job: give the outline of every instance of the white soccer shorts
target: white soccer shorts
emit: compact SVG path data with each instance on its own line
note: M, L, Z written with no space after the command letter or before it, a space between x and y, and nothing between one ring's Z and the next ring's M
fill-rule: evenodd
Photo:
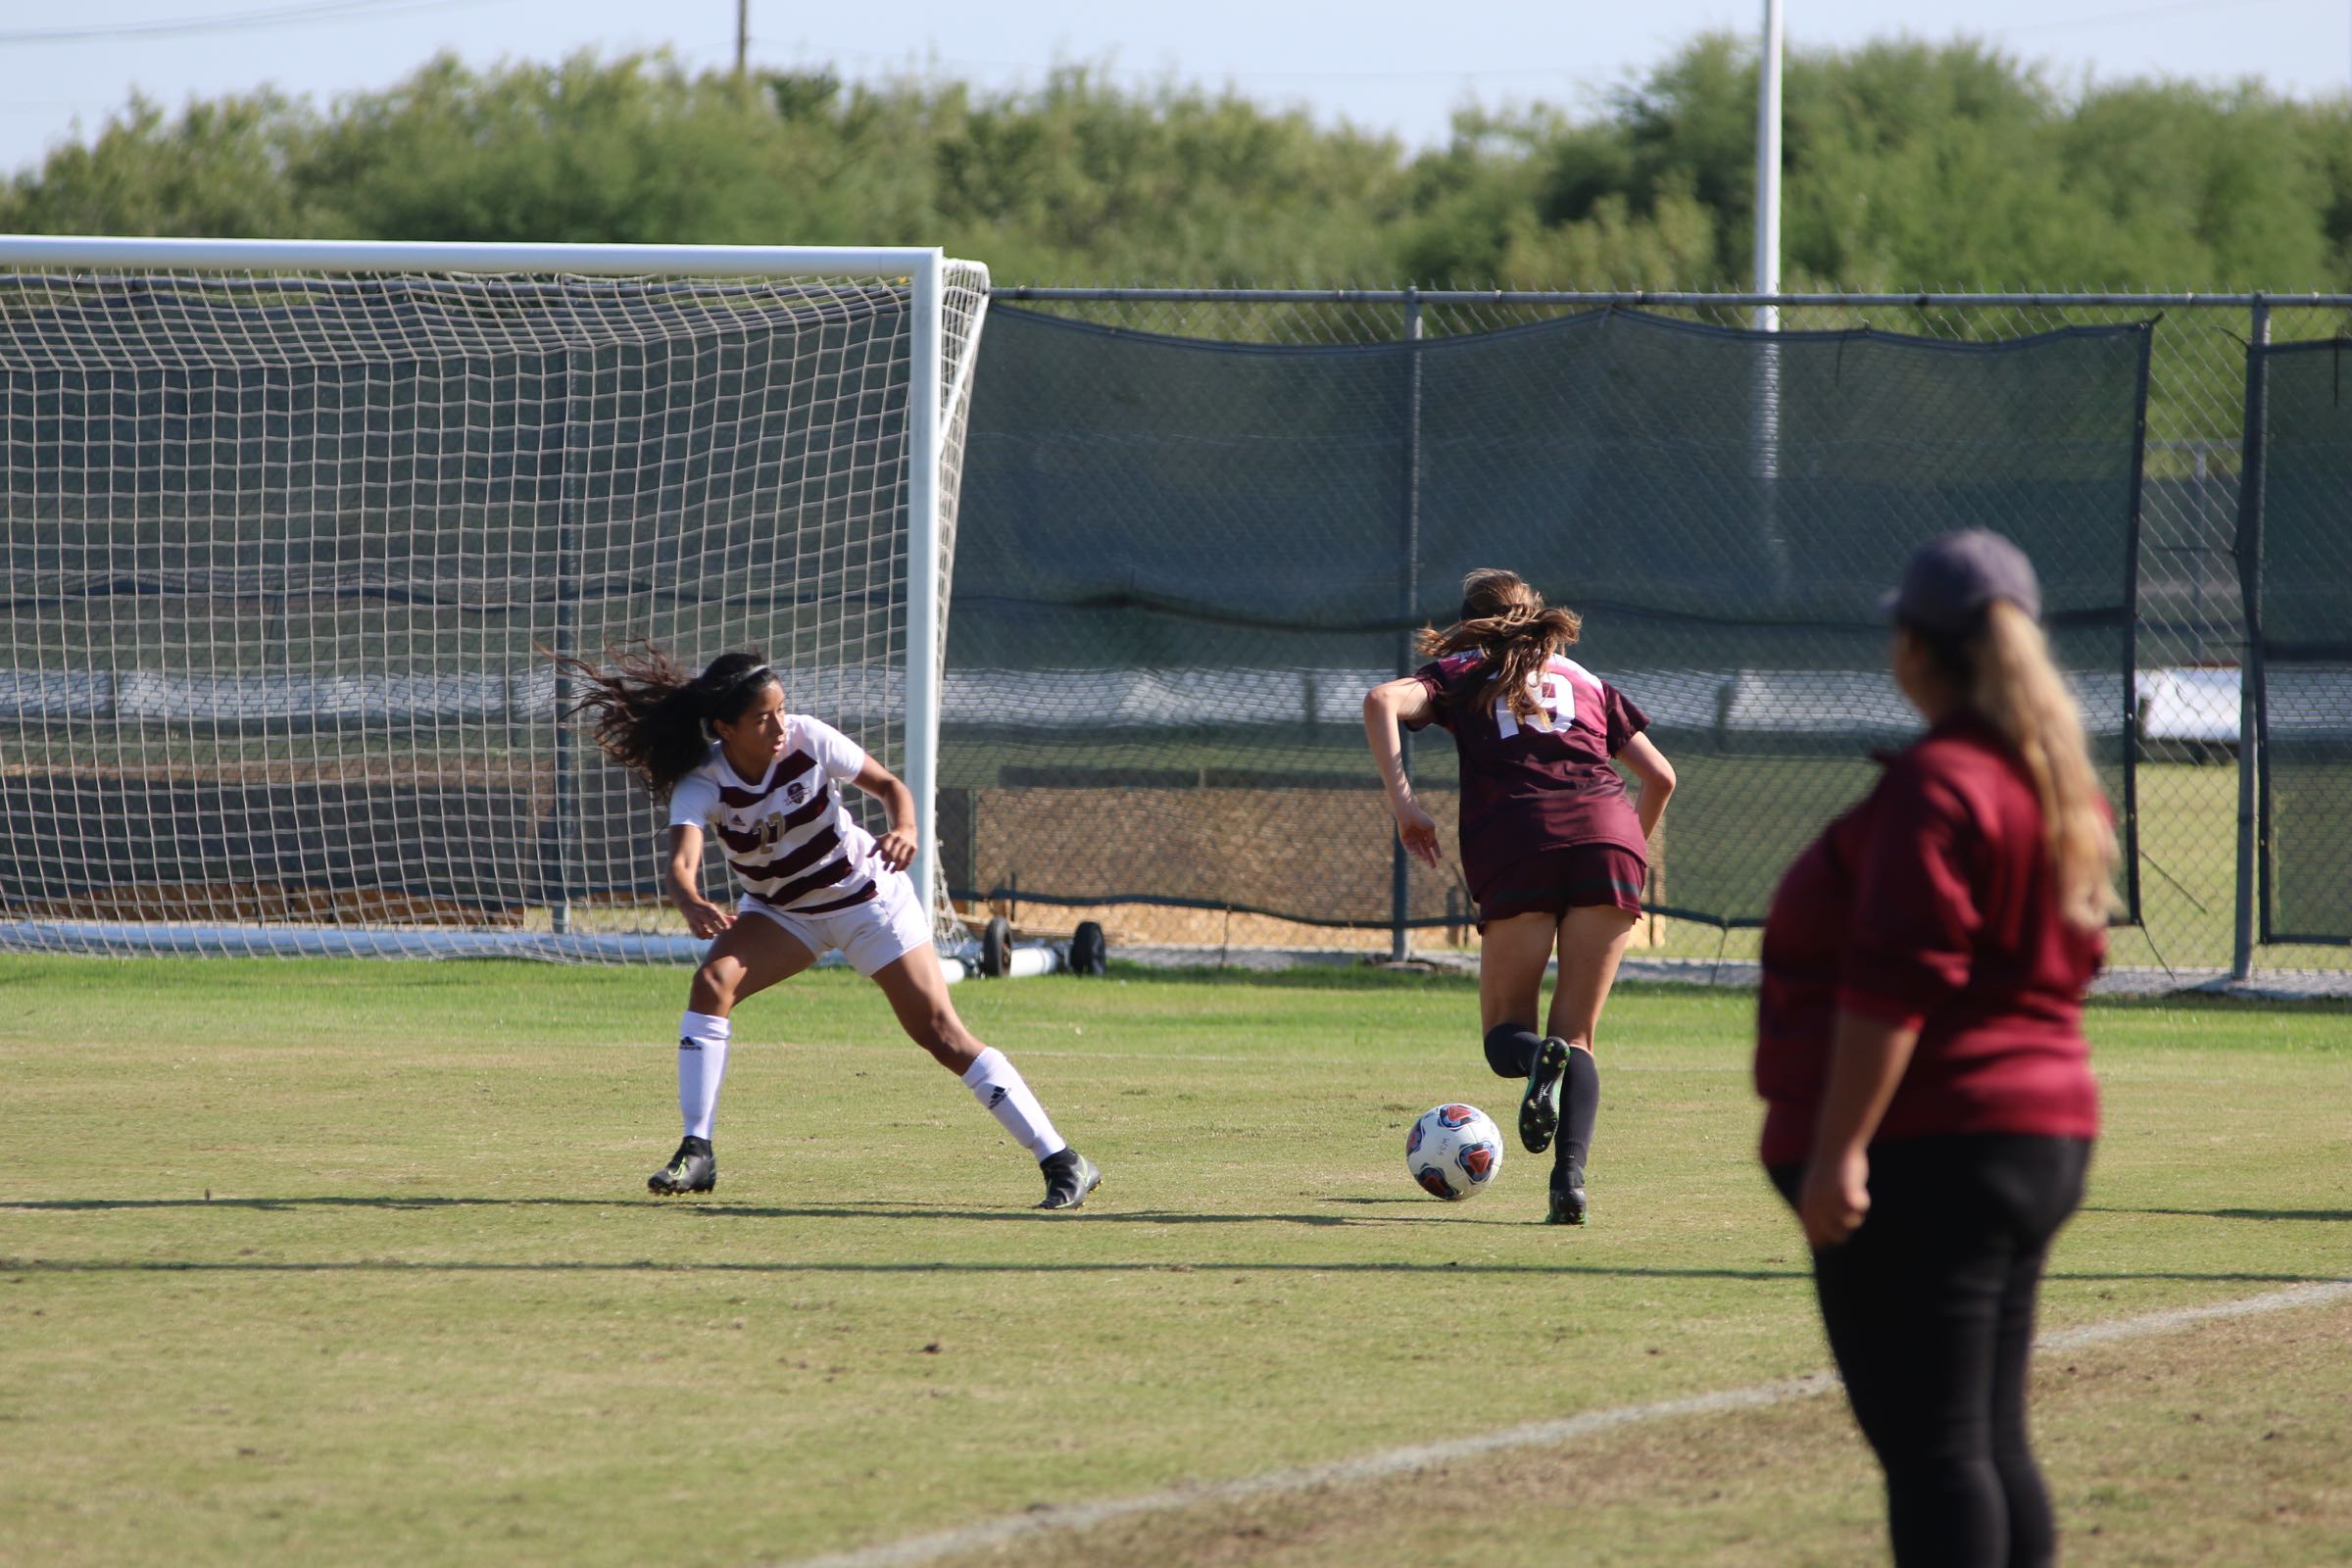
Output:
M776 923L818 956L838 949L860 976L869 977L933 939L929 914L906 872L886 870L874 861L867 862L877 888L874 898L830 913L808 915L776 909L747 895L738 904L738 914L757 913Z

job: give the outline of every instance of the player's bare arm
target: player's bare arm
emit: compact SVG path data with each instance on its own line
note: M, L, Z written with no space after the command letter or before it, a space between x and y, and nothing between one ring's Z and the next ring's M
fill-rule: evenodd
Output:
M1402 765L1401 725L1427 723L1435 714L1427 688L1417 679L1407 677L1386 682L1368 692L1364 701L1364 719L1368 745L1388 794L1400 842L1414 858L1433 867L1440 858L1435 822L1416 801Z
M864 793L883 802L890 823L889 830L876 840L875 855L890 870L903 870L913 861L919 843L912 793L901 779L869 756L853 782Z
M1636 808L1640 827L1645 839L1652 838L1678 781L1673 766L1644 732L1634 736L1614 759L1634 775L1641 787Z
M694 937L708 940L732 926L734 916L729 910L703 896L700 886L703 858L704 830L694 825L672 825L670 829L670 849L666 871L666 887L671 902L684 915Z

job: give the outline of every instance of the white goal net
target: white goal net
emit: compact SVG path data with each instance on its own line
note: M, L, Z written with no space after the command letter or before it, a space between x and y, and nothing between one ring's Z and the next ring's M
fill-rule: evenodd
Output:
M659 892L663 816L586 738L557 721L568 694L550 658L652 641L694 668L727 649L760 648L784 678L787 706L835 723L909 781L933 850L938 697L965 400L987 296L986 269L919 251L0 240L0 484L5 484L7 622L0 643L0 949L505 955L591 959L674 958L698 950ZM950 929L936 853L918 868Z

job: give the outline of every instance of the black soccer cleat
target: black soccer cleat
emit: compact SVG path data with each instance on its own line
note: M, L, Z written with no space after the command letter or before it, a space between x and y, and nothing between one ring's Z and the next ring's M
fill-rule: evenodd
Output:
M648 1190L660 1197L709 1193L715 1189L716 1171L714 1152L710 1141L690 1136L684 1138L670 1161L647 1180Z
M1073 1149L1065 1149L1039 1161L1048 1187L1044 1200L1037 1205L1040 1209L1056 1210L1079 1207L1103 1179L1101 1170Z
M1561 1090L1571 1048L1558 1037L1547 1037L1538 1045L1519 1110L1518 1129L1523 1148L1532 1152L1542 1152L1549 1147L1559 1126Z
M1547 1224L1583 1226L1588 1220L1589 1206L1583 1170L1575 1166L1554 1167L1548 1191Z

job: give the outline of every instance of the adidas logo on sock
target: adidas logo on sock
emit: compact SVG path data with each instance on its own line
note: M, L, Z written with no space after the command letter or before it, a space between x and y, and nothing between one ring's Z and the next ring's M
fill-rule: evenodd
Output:
M987 1106L992 1110L1001 1105L1007 1096L1008 1090L1005 1086L1000 1085L993 1088Z

